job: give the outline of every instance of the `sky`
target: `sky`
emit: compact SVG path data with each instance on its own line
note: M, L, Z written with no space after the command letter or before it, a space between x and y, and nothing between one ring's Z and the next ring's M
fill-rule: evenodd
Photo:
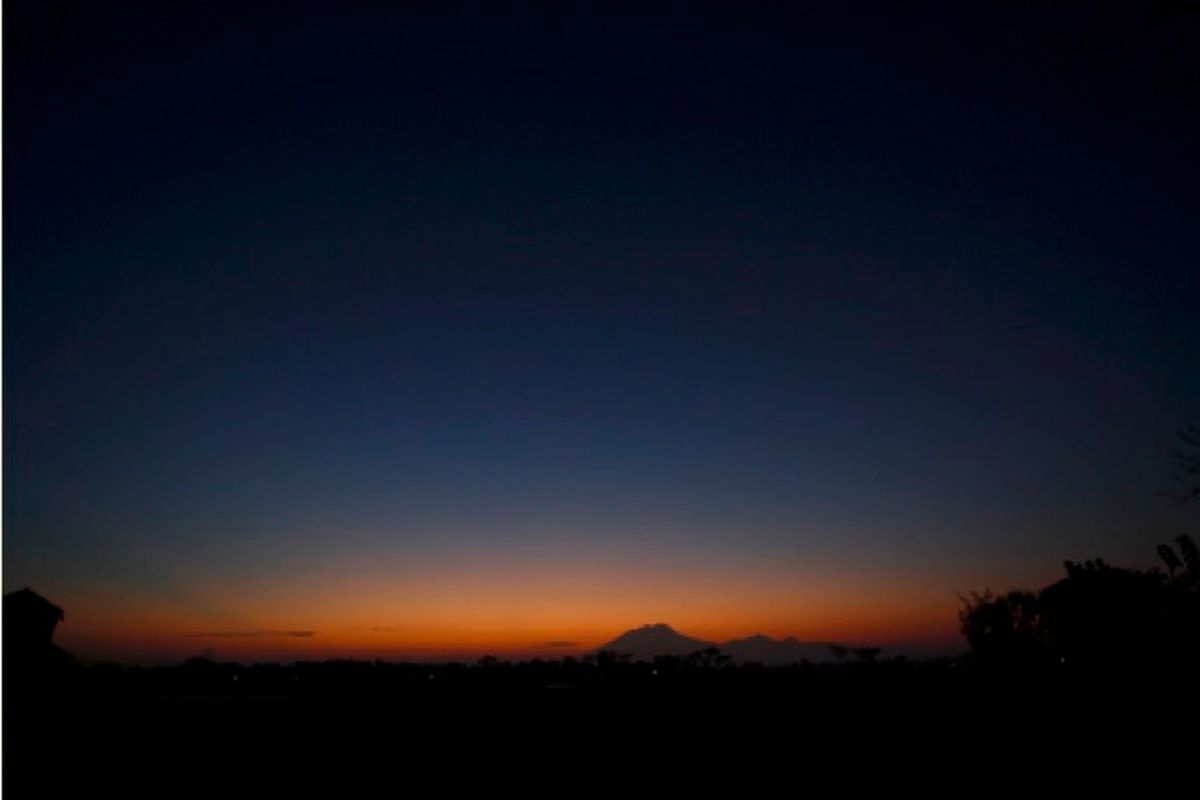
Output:
M67 610L55 641L83 658L151 662L204 654L230 658L520 656L582 652L642 623L663 622L712 641L757 633L943 652L959 650L959 596L978 589L1038 588L1061 577L1064 558L1151 567L1155 545L1196 529L1200 513L1167 497L1175 431L1200 422L1200 264L1195 189L1200 183L1200 25L1182 8L1060 9L953 4L505 5L295 3L271 9L211 4L4 3L3 230L3 590L31 587Z

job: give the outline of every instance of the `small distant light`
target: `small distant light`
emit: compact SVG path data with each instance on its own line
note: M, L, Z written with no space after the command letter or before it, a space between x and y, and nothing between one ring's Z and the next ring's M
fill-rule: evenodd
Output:
M429 680L434 680L435 676L432 674L431 673L428 677Z
M1060 664L1065 664L1066 660L1065 657L1060 657Z
M653 669L651 673L653 677L658 675L658 671L657 669Z
M234 676L233 674L233 681L235 681L235 682L239 680L239 676L235 674Z

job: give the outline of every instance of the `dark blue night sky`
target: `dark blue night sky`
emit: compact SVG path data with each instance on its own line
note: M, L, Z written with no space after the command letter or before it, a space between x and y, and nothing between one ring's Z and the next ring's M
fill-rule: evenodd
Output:
M1148 565L1157 543L1195 527L1196 515L1165 497L1174 431L1200 421L1200 262L1195 187L1200 184L1200 86L1194 18L1150 6L1107 17L1093 11L838 4L617 7L611 4L501 8L289 4L270 10L7 2L4 19L4 589L32 585L75 613L62 632L78 650L106 654L187 653L195 630L312 627L316 645L353 650L519 641L560 631L596 639L663 615L700 633L773 633L932 644L955 641L957 592L1041 583L1069 557ZM373 626L397 636L373 644L354 633Z

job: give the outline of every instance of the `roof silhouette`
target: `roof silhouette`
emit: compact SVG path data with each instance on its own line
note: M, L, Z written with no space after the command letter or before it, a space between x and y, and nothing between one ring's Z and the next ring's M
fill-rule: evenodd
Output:
M63 609L27 587L20 590L11 592L4 596L4 605L6 609L27 609L45 612L53 612L59 621L65 619L65 613Z

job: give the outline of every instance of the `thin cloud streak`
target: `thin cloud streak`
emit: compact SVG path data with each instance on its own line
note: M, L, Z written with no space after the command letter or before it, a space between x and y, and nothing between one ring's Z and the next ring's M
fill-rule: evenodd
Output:
M189 632L181 634L187 638L311 638L316 635L316 631L306 630L248 630L246 631L223 631Z

